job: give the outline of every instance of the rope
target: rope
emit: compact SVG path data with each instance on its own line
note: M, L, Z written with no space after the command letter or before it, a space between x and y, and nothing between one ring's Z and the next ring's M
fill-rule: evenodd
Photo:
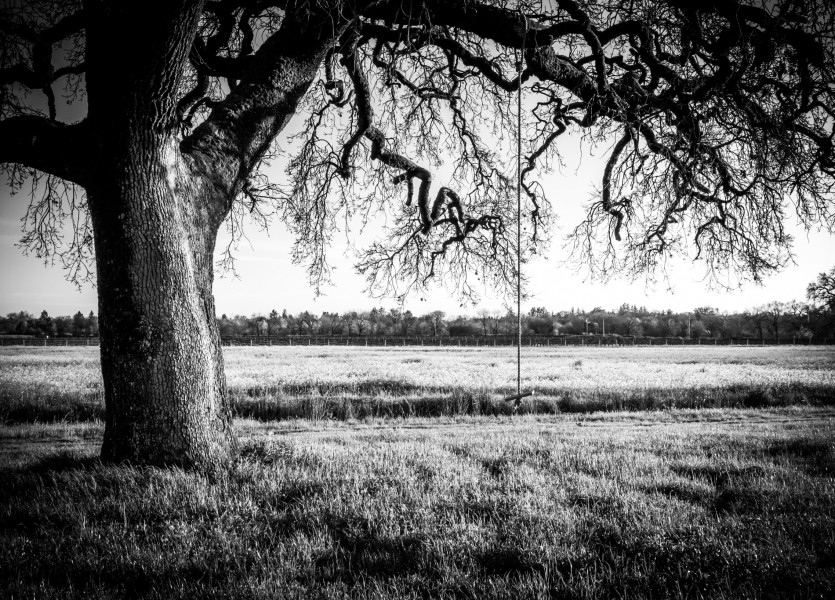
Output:
M522 79L525 43L528 27L527 17L520 7L520 15L524 21L525 34L522 39L521 48L516 56L517 60L518 81L517 96L517 142L516 155L517 160L516 187L517 215L516 238L517 245L516 268L516 292L517 326L517 352L516 395L503 398L507 402L514 401L514 413L519 406L522 399L532 395L532 391L522 393L521 387L521 357L522 335L521 294L521 219L522 151Z
M521 358L522 336L521 293L521 176L521 158L522 96L522 78L524 54L524 44L528 25L526 16L522 12L522 16L525 21L525 35L522 39L522 45L517 62L518 76L517 101L517 191L517 264L516 282L517 302L517 395L521 395Z

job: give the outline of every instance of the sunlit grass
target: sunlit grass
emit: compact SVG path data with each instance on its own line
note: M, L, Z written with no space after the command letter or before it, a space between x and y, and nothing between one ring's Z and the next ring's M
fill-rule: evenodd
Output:
M508 414L514 409L501 400L515 389L515 351L511 348L479 348L238 347L224 348L227 378L236 415L263 419L306 418L348 419L352 418L430 416L457 414ZM678 407L772 406L795 404L831 404L835 399L835 347L680 347L566 348L524 348L523 387L537 392L518 409L522 412L544 413L652 409ZM13 422L68 420L81 421L104 417L103 396L97 348L1 348L0 353L0 421Z
M0 598L134 597L183 598L835 598L835 410L833 400L835 351L823 348L558 348L525 350L525 387L538 392L513 415L500 396L513 388L514 356L508 349L225 348L225 354L242 453L228 473L211 478L178 470L105 466L98 462L103 410L97 348L0 350L0 496ZM615 412L627 408L666 409L643 412Z
M460 417L409 420L237 422L243 441L243 456L227 476L211 479L177 470L101 466L91 435L101 424L23 425L0 429L0 441L34 447L75 440L79 446L68 452L18 454L0 472L0 597L233 597L518 598L749 598L834 597L835 578L835 413L829 408L792 407L772 410L696 410L568 416Z

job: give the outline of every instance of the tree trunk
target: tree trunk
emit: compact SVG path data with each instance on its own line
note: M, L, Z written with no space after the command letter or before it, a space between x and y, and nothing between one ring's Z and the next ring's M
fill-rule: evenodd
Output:
M186 167L173 139L145 134L146 138L114 151L100 180L88 190L94 225L98 278L102 370L106 404L106 424L101 456L106 461L193 467L210 471L223 466L234 447L221 348L212 293L213 253L218 221L200 208L201 183Z
M86 34L88 113L91 152L86 161L91 169L84 182L93 226L97 271L102 371L107 415L101 454L103 461L180 466L211 471L224 466L235 447L212 292L214 246L217 232L235 192L209 180L194 158L181 151L175 103L203 3L174 0L149 7L144 2L85 2L90 24Z
M212 291L215 236L233 203L275 139L295 113L327 53L354 16L340 4L288 7L278 29L233 69L237 85L191 133L183 132L182 117L192 91L194 71L188 67L199 27L206 0L172 0L152 3L120 0L98 0L83 3L84 76L88 115L80 124L62 126L30 115L1 121L12 140L0 162L18 162L84 186L92 223L97 268L102 366L106 406L106 423L101 455L104 460L214 469L224 464L235 448Z

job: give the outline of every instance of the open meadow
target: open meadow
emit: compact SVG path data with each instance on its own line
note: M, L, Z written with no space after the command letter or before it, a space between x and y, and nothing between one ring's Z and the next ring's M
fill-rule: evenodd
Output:
M1 349L0 359L0 598L132 597L183 598L835 598L835 350L823 348L701 348L526 349L523 384L538 394L514 416L500 396L513 388L513 349L225 348L228 379L237 415L241 455L227 473L212 478L179 470L105 466L96 459L104 425L97 349Z
M515 350L511 348L435 348L287 347L224 347L228 384L236 416L255 419L404 417L467 414L507 414L513 409L500 400L515 390ZM636 410L666 408L753 407L799 404L832 404L835 393L835 347L683 347L524 348L523 387L537 393L518 408L523 413L587 412L598 410ZM79 421L104 418L104 407L98 348L59 348L0 347L0 423L62 420Z

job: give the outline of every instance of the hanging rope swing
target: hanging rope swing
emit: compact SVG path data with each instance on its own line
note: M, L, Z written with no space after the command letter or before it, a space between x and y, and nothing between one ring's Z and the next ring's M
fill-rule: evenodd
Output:
M516 238L517 244L516 299L517 319L516 394L504 398L504 402L514 402L514 412L519 406L523 398L533 395L533 391L521 391L521 356L522 334L521 297L521 181L522 175L521 171L522 101L522 80L524 53L524 44L528 29L527 16L520 12L524 22L524 33L520 52L517 59L517 78L518 82L517 95L517 146L516 151L517 167L516 188L517 204L516 208L517 214Z

